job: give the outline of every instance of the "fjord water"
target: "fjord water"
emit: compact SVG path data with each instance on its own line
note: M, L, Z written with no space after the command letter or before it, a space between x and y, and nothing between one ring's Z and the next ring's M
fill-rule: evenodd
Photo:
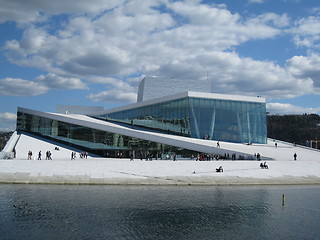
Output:
M80 185L76 186L66 185L0 185L0 239L4 240L15 239L137 239L199 239L319 239L320 233L320 186L215 186L96 186ZM285 194L284 206L282 202L282 194Z

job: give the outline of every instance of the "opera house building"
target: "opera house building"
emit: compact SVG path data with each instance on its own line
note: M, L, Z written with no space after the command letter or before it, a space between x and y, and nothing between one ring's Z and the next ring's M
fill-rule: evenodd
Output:
M147 77L139 84L138 99L136 103L111 109L93 108L82 112L70 106L57 113L42 112L24 108L17 108L17 122L16 135L26 134L32 137L52 142L58 146L88 152L91 156L104 157L118 157L120 152L122 157L145 158L150 155L157 159L172 154L188 158L199 153L213 154L221 151L216 144L223 143L248 144L267 144L266 113L266 101L263 97L241 96L209 93L210 87L207 80L200 84L194 81L186 81L180 82L174 79L160 79L153 77ZM230 154L236 153L246 158L246 154L230 150Z

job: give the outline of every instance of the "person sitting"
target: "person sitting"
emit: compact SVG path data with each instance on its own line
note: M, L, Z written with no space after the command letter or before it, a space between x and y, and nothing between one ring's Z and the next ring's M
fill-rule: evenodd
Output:
M263 165L265 169L268 169L268 166L265 161Z
M263 170L264 169L264 165L261 161L260 166Z
M223 172L223 169L221 165L220 167L216 169L216 172Z

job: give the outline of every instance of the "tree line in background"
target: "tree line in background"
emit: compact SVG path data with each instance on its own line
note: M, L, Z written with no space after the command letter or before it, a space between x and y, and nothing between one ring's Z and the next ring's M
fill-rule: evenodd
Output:
M284 141L301 145L310 146L310 140L319 141L316 147L320 148L320 116L316 114L305 114L301 115L267 115L267 136L270 138ZM0 149L2 150L9 139L13 132L0 132ZM315 141L312 147L316 146Z
M268 137L271 138L301 145L310 146L310 141L312 140L314 141L319 140L317 147L320 148L320 116L316 114L304 114L302 115L273 115L267 116L267 127ZM316 146L315 141L313 147Z
M7 142L10 138L13 133L12 131L10 132L0 132L0 149L2 150L5 146Z

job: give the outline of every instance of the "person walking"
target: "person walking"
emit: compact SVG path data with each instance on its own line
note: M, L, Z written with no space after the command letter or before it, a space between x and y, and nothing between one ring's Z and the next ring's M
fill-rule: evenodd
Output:
M38 154L38 160L41 160L41 155L42 157L41 151L41 149Z
M46 154L46 160L52 160L51 156L51 152L49 151L47 151Z
M31 160L32 156L32 151L29 150L28 155L28 160Z
M72 151L71 154L71 160L75 160L75 152Z
M294 158L295 162L297 159L297 155L298 154L294 153Z
M261 157L260 152L259 154L258 152L256 156L258 161L262 160L261 159Z

